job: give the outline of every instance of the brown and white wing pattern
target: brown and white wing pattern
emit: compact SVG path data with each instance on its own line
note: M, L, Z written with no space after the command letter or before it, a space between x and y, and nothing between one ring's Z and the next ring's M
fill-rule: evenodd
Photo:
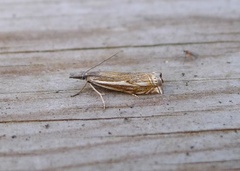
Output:
M100 87L108 89L137 95L144 94L163 94L162 85L163 81L161 77L161 73L132 73L112 72L89 72L87 75L87 81L91 83Z

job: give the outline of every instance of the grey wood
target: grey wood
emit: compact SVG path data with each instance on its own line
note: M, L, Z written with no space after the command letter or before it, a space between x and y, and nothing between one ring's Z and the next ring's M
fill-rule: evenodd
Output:
M0 5L0 116L0 170L141 170L240 170L240 33L240 1L234 0L204 0L200 1L186 0L150 0L128 1L106 0L102 1L92 0L74 0L70 1L58 0L45 1L41 0L1 0ZM138 98L125 94L98 88L104 95L107 109L103 110L101 99L89 86L78 97L69 97L78 92L86 82L79 80L69 79L69 73L84 71L107 58L120 50L124 51L94 70L128 72L162 72L164 81L164 95L145 95ZM182 50L188 50L197 54L197 57L186 57Z

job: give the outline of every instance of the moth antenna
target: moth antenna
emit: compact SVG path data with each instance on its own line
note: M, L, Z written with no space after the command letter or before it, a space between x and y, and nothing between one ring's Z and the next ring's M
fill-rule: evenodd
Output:
M95 68L103 63L108 60L112 58L118 54L119 53L123 51L124 50L121 50L119 51L113 55L104 60L96 65L92 67L86 71L84 72L86 73L91 70Z

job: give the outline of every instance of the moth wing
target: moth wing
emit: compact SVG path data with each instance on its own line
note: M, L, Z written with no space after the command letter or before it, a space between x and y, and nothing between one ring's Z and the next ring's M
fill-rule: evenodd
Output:
M131 79L131 78L130 74L132 73L128 73L112 72L91 72L90 74L89 72L89 77L90 75L92 79L90 80L103 81L110 82L114 82L114 81L116 82L126 80L124 81Z
M148 73L134 73L136 74L131 74L130 77L130 79L126 81L129 83L133 85L142 86L140 87L145 87L152 86L151 82L151 78L150 78Z
M149 73L129 73L111 72L100 72L92 74L92 76L90 82L102 82L106 83L110 85L111 84L118 84L123 85L124 83L129 85L136 86L151 86L151 78L149 77ZM91 73L90 74L91 76Z
M145 73L128 73L108 72L100 72L97 74L93 74L90 78L89 82L100 87L113 90L127 93L132 94L144 94L149 91L152 87L152 84L150 79L149 74Z

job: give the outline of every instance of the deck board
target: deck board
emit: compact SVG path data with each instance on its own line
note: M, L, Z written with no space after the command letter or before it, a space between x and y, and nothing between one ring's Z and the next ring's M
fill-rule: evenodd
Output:
M240 13L238 9L240 2L232 0L206 0L200 1L185 0L181 1L171 0L110 1L82 0L65 1L61 0L7 0L2 0L0 4L1 11L0 22L0 161L0 170L138 170L240 170L240 49L240 27L239 23ZM145 95L138 98L125 94L107 90L99 89L104 95L107 109L103 110L102 102L98 95L88 86L80 95L74 98L69 97L77 92L86 82L79 80L69 79L69 73L85 71L120 50L124 51L94 70L96 71L162 72L164 81L164 95ZM199 55L191 59L185 56L182 50L188 50Z

